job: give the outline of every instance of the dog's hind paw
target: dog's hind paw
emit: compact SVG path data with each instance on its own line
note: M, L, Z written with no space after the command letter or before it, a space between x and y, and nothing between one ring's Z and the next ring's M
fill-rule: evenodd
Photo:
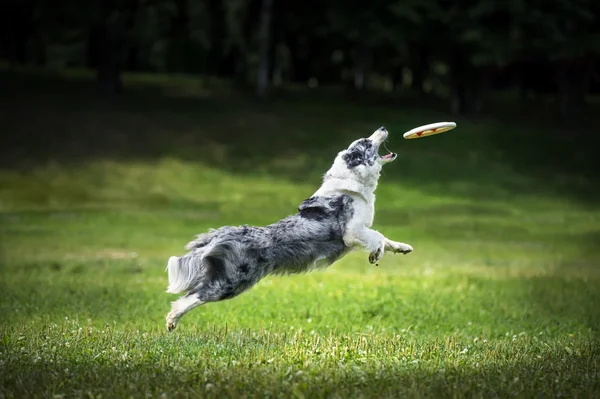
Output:
M166 318L166 326L168 331L170 332L174 330L175 330L177 323L173 318L170 313L169 313Z

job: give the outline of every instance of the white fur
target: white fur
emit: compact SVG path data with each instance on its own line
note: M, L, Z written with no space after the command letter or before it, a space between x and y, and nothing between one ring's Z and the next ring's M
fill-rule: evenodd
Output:
M190 280L194 275L190 269L189 264L179 264L178 260L179 258L175 256L170 256L167 266L168 276L169 285L166 292L175 294L183 292L190 284Z
M353 204L354 212L346 227L344 241L347 246L353 249L364 249L371 253L369 260L374 263L381 258L386 250L394 252L402 252L407 253L413 250L410 245L389 240L377 231L371 229L374 220L375 208L375 192L382 167L386 160L381 159L372 166L361 165L353 169L348 169L342 157L346 151L340 151L333 164L324 177L322 186L312 195L321 196L345 194L350 195L354 200ZM386 139L388 134L385 129L377 129L370 138L375 144L380 145Z

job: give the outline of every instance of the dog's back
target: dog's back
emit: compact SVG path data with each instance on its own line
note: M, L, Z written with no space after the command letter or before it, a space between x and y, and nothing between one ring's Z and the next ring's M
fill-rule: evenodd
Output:
M352 215L352 199L346 195L325 197L312 197L301 203L298 213L266 227L235 226L225 226L199 236L186 247L192 251L180 258L172 257L167 267L169 274L169 287L167 292L178 293L191 290L199 285L218 282L223 292L223 296L235 296L254 284L267 274L288 274L305 272L316 268L328 266L344 255L347 249L344 243L343 238L346 222Z
M275 260L272 273L280 274L305 272L316 268L329 266L345 254L347 248L344 243L343 237L347 221L352 215L351 198L346 195L325 197L312 197L302 202L298 213L266 228L274 238L274 244L267 249L268 258Z

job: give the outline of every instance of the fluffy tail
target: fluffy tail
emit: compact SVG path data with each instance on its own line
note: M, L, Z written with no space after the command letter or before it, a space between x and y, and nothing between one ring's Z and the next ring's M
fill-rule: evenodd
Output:
M179 258L175 256L170 257L167 266L169 286L166 292L169 293L176 294L188 291L197 285L202 276L204 269L202 266L200 256L188 256L190 255Z

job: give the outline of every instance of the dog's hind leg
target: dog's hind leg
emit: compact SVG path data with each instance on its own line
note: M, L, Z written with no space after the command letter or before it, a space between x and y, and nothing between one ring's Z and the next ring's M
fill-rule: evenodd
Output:
M227 299L220 288L223 284L217 279L207 283L204 282L194 288L185 296L173 302L172 303L171 311L166 315L166 322L168 331L173 331L176 327L178 322L186 313L199 306L208 302L215 302L223 299Z
M191 293L173 302L172 301L172 305L171 310L166 317L166 323L168 331L173 331L176 327L178 322L186 313L195 308L203 304L204 302L200 300L197 294L191 294Z
M167 328L170 332L175 329L179 320L189 311L207 302L215 302L232 298L253 286L262 277L261 273L250 273L251 270L256 270L255 266L241 260L236 256L235 247L230 244L220 244L219 247L213 247L210 252L203 256L202 263L206 271L198 282L192 287L186 287L188 294L172 303L172 308L166 318Z
M233 298L245 291L254 285L258 279L254 280L246 279L237 279L232 276L220 276L209 282L204 282L194 288L185 296L172 303L172 308L166 317L167 329L172 332L176 327L178 322L186 313L199 306L209 302L216 302Z

